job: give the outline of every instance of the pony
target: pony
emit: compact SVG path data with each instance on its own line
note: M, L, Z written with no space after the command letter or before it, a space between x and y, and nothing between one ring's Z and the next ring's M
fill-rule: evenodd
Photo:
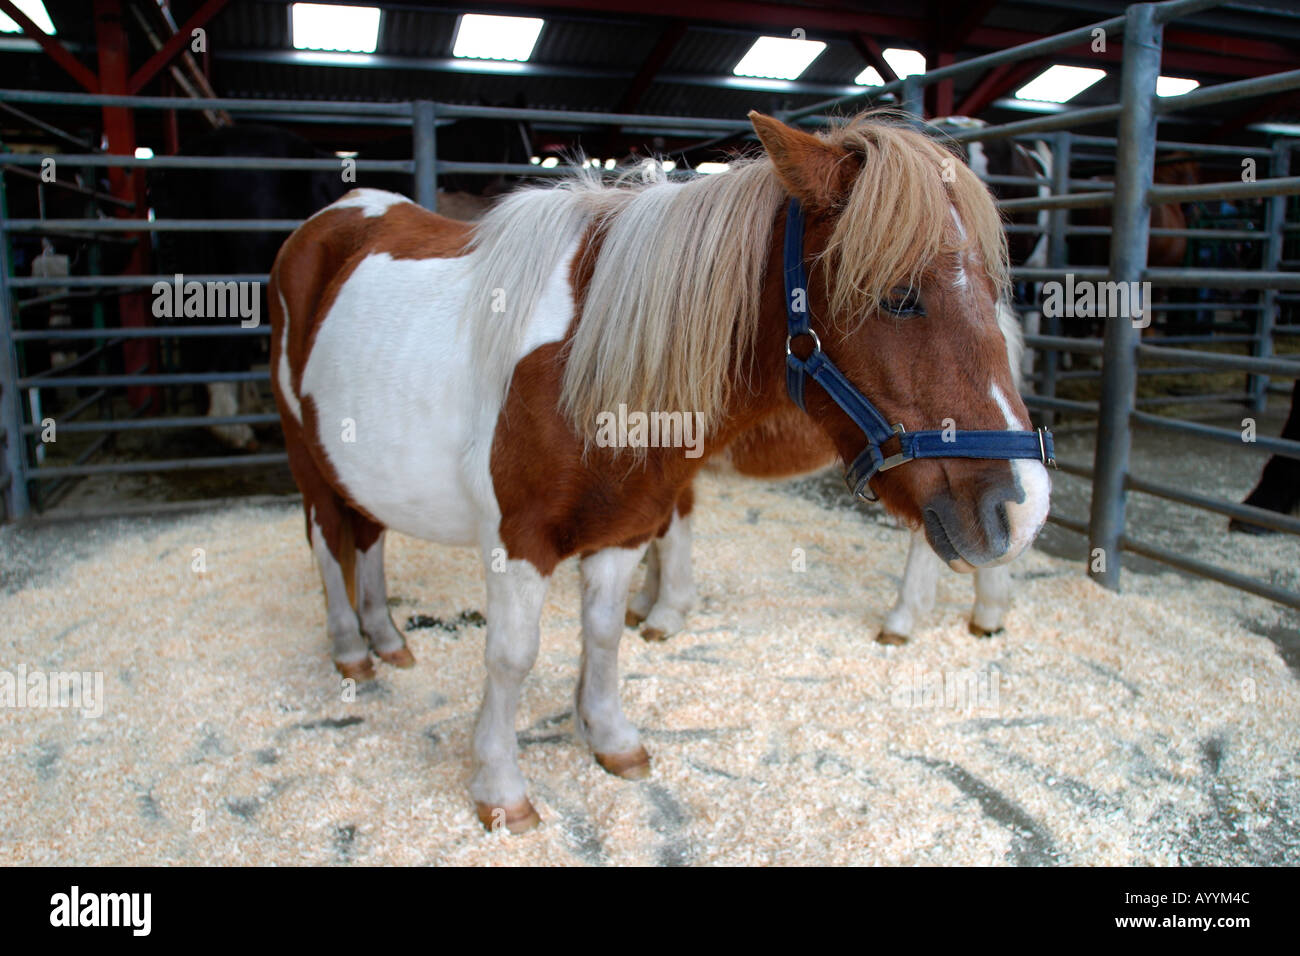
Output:
M630 597L624 622L648 641L664 641L682 629L697 597L692 571L690 518L694 502L693 490L688 487L679 500L671 520L646 550L646 571L641 589ZM820 433L809 428L806 417L793 408L777 413L740 436L723 452L714 456L707 468L763 479L776 480L823 471L835 462L836 450ZM933 608L942 561L919 530L913 530L897 597L875 639L881 644L902 645L912 637L919 619ZM975 600L967 627L971 634L985 639L1001 632L1011 598L1010 568L1006 564L974 568ZM1005 341L1008 361L1017 390L1021 384L1021 359L1024 349L1022 329L1016 315L1004 302L998 302L997 320Z
M450 221L393 194L358 189L315 215L286 240L270 274L272 374L291 469L303 496L306 534L323 583L334 662L345 679L373 676L371 653L399 667L415 661L388 612L383 556L385 530L480 550L486 577L486 685L474 732L470 792L483 825L520 832L539 822L517 762L516 716L520 688L538 652L540 615L549 579L563 559L580 558L582 648L573 710L575 731L606 771L627 779L647 776L651 759L620 703L617 660L631 578L644 552L709 454L791 405L791 369L804 369L816 384L797 394L809 427L822 433L857 481L965 570L1012 560L1031 543L1045 520L1051 488L1039 454L934 458L917 450L925 429L951 417L985 439L1031 441L1027 412L1014 387L995 310L1007 282L1005 240L988 190L963 166L945 177L947 150L906 125L867 115L814 135L753 111L749 116L764 151L724 174L685 182L607 185L590 176L508 194L477 224ZM701 455L668 443L601 443L599 424L618 408L689 413L704 436ZM860 423L867 391L877 417L898 423L884 440ZM886 460L881 445L904 448Z

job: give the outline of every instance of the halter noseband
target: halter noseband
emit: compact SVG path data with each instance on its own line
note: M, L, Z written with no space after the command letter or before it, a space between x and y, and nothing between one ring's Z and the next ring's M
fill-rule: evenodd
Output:
M908 432L901 423L890 425L877 408L861 393L822 351L820 340L810 327L807 305L807 277L803 256L804 216L798 199L790 199L784 237L784 269L788 331L786 346L786 375L788 392L794 403L804 410L805 376L817 382L863 432L867 440L866 447L848 467L845 477L849 488L859 499L875 501L868 482L877 474L917 458L1027 459L1055 466L1052 434L1045 428L1029 431L991 430L928 430ZM813 340L813 352L803 360L790 349L794 338L807 335ZM886 457L881 446L897 436L900 452Z

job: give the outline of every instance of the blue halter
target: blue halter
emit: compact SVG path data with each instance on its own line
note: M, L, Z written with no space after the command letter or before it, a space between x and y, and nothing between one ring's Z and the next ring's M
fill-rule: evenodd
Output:
M807 277L803 255L804 215L798 199L790 199L784 238L784 268L788 333L786 347L786 374L788 391L793 401L804 411L805 377L812 377L862 430L868 444L846 470L846 481L850 490L862 500L875 501L868 484L873 476L917 458L1027 459L1055 466L1052 434L1045 427L1032 431L986 430L928 430L908 432L901 423L890 425L885 417L848 379L822 351L820 340L810 327L807 305ZM792 340L805 335L811 337L814 351L804 360L791 351ZM881 447L896 436L900 444L898 453L886 457Z

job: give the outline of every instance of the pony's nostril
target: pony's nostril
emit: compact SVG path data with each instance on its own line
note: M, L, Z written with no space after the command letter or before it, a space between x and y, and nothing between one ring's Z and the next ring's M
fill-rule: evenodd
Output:
M936 508L937 503L933 502L924 512L924 520L927 538L931 546L941 559L948 563L960 560L961 556L955 547Z
M1000 556L1009 550L1011 539L1011 525L1005 498L986 498L982 511L982 528L985 539L985 551L991 557Z

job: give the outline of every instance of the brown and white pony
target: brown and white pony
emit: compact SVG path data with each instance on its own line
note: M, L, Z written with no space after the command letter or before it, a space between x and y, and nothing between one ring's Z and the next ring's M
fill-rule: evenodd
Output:
M646 553L646 570L641 590L630 597L625 622L649 641L664 641L683 629L696 598L692 566L692 537L689 520L694 504L693 490L688 487L679 500L671 521L652 542ZM773 415L738 436L726 450L714 456L707 467L719 471L730 470L747 477L776 480L818 472L836 462L836 450L802 412L793 406ZM913 530L897 597L875 639L882 644L902 645L912 637L921 618L933 608L943 561L927 543L924 531ZM973 575L975 599L967 629L977 637L988 637L1000 632L1011 601L1011 578L1008 564L976 567ZM1022 329L1014 312L1004 303L998 303L998 323L1005 340L1009 366L1017 391L1021 384Z
M996 209L984 186L960 164L954 182L944 181L946 151L920 132L865 117L814 136L752 113L765 154L722 175L681 183L610 187L584 179L512 193L475 225L449 221L392 194L358 190L314 216L285 242L271 274L273 376L292 470L303 494L307 534L323 581L335 663L345 676L370 675L370 652L401 667L414 662L388 612L382 555L385 529L480 550L486 573L486 689L474 735L471 789L484 825L523 829L538 822L517 763L516 714L521 684L537 656L540 615L550 576L564 558L581 557L583 646L574 712L576 730L609 772L635 778L649 773L649 758L619 702L617 660L630 580L648 542L663 527L706 456L790 405L785 384L787 333L782 248L788 199L795 195L804 205L808 311L823 350L890 420L929 429L952 417L962 429L1024 429L1029 419L1013 384L995 308L1006 280L1005 246ZM970 568L1011 560L1033 541L1048 511L1049 482L1038 461L931 459L880 472L871 485L884 504ZM706 455L691 457L689 448L604 448L596 440L598 417L619 407L692 413L704 428ZM807 418L846 462L860 453L864 435L826 393L814 386L806 397Z

